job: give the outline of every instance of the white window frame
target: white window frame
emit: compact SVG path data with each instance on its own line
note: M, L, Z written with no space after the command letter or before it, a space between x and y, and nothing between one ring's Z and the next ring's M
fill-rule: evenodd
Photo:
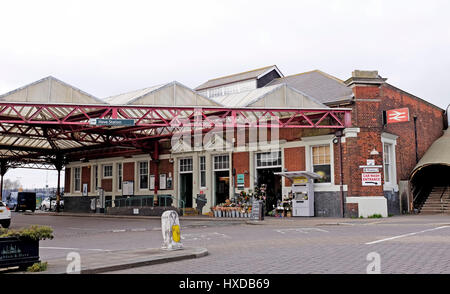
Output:
M74 192L81 192L81 167L74 167ZM77 170L78 172L79 178L78 176L79 186L77 190L77 186L77 176L76 178L77 174Z
M384 191L392 191L397 192L399 188L398 187L397 179L396 156L396 150L397 138L399 136L387 133L382 133L381 136L382 147L383 171L383 179L386 174L384 160L384 153L386 143L390 146L389 150L390 152L389 156L390 160L390 168L389 172L390 178L389 182L384 181L383 188Z
M138 186L139 190L149 190L150 186L150 166L149 161L138 161L137 164L137 168ZM147 165L147 187L143 188L142 189L141 180L141 175L144 175L142 174L141 173L141 163L146 163Z
M116 168L117 166L117 190L120 191L122 190L123 184L123 164L121 163L117 163Z
M99 178L98 169L99 165L95 165L93 169L94 175L94 191L97 191L99 186Z
M102 178L105 179L109 179L113 177L113 165L111 164L106 164L102 166ZM109 167L111 168L111 175L106 176L106 168Z
M185 173L193 173L193 158L191 157L183 157L178 159L178 165L180 174ZM189 164L181 164L185 162L183 161L188 160L190 161L190 169L184 170L184 167L182 171L182 166L185 167L189 167Z
M207 184L206 173L206 156L199 156L199 184L200 188L206 188ZM204 174L204 185L202 185L202 174ZM202 161L203 159L203 163L202 165Z
M258 169L279 168L282 168L283 164L283 152L280 150L276 150L274 151L267 151L255 152L254 155L254 163L256 171ZM278 152L280 157L279 156L280 164L275 165L259 166L257 160L258 154L271 153L273 152Z
M314 171L314 154L313 150L316 146L317 147L329 146L330 156L330 163L329 161L330 169L330 182L315 183L318 184L327 184L332 183L331 172L331 167L333 164L333 162L331 160L332 147L328 144L318 144L316 145L312 145L309 147L310 149L311 170L313 173ZM325 164L316 164L319 165L327 165Z
M231 164L230 163L230 154L226 153L227 154L219 154L213 155L212 166L213 164L213 170L216 171L230 171ZM227 157L228 159L228 167L216 168L216 158L220 158L218 157Z
M314 183L314 186L319 188L322 187L330 187L335 185L335 172L334 167L335 169L334 158L334 144L331 142L335 135L324 135L326 136L303 137L302 140L305 145L305 161L306 170L313 172L312 149L312 147L316 146L325 145L330 145L330 172L331 182L321 183Z

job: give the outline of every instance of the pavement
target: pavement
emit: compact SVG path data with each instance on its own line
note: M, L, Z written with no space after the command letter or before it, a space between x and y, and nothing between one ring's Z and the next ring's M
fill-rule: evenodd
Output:
M106 251L84 255L82 259L79 256L80 264L79 273L84 274L93 274L123 270L144 266L149 266L157 264L203 257L208 254L207 249L198 247L186 247L182 249L169 251L157 248L153 248L134 250L122 250ZM48 266L47 270L43 274L68 274L67 270L71 271L76 270L72 262L79 258L72 255L70 259L64 258L47 260ZM37 273L19 272L25 274L42 274Z

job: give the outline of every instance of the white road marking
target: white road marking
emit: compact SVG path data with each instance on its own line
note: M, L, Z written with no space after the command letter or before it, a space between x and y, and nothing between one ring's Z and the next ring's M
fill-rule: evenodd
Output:
M57 247L39 247L39 249L59 250L65 250L82 251L97 251L108 252L112 250L100 249L93 249L75 248Z
M365 243L366 245L370 245L379 243L396 239L405 237L412 236L422 233L438 230L450 227L450 226L440 226L442 227L437 227L432 229L422 230L424 231L414 232L410 233L396 236L379 240L374 241Z
M307 234L310 232L321 232L328 233L328 231L322 229L314 228L292 228L288 229L284 229L274 230L277 232L281 234L284 234L292 232Z
M115 233L122 232L126 232L126 230L124 229L120 229L122 230L113 230L111 231Z
M181 239L184 240L189 240L193 241L202 240L212 240L222 238L231 238L231 237L224 234L218 233L219 232L215 232L213 233L208 233L188 234L183 234L182 232Z

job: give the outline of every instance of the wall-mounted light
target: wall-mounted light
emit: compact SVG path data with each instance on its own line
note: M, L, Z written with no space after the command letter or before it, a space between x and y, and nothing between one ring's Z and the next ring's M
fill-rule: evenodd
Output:
M374 148L370 153L370 155L379 155L379 152Z

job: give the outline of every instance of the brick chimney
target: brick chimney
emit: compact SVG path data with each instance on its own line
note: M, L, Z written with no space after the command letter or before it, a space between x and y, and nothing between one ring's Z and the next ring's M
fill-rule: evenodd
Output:
M352 77L345 81L345 84L350 87L353 87L358 84L361 85L380 85L384 83L387 79L383 78L379 75L377 70L370 70L372 71L364 70L354 70L352 73Z

